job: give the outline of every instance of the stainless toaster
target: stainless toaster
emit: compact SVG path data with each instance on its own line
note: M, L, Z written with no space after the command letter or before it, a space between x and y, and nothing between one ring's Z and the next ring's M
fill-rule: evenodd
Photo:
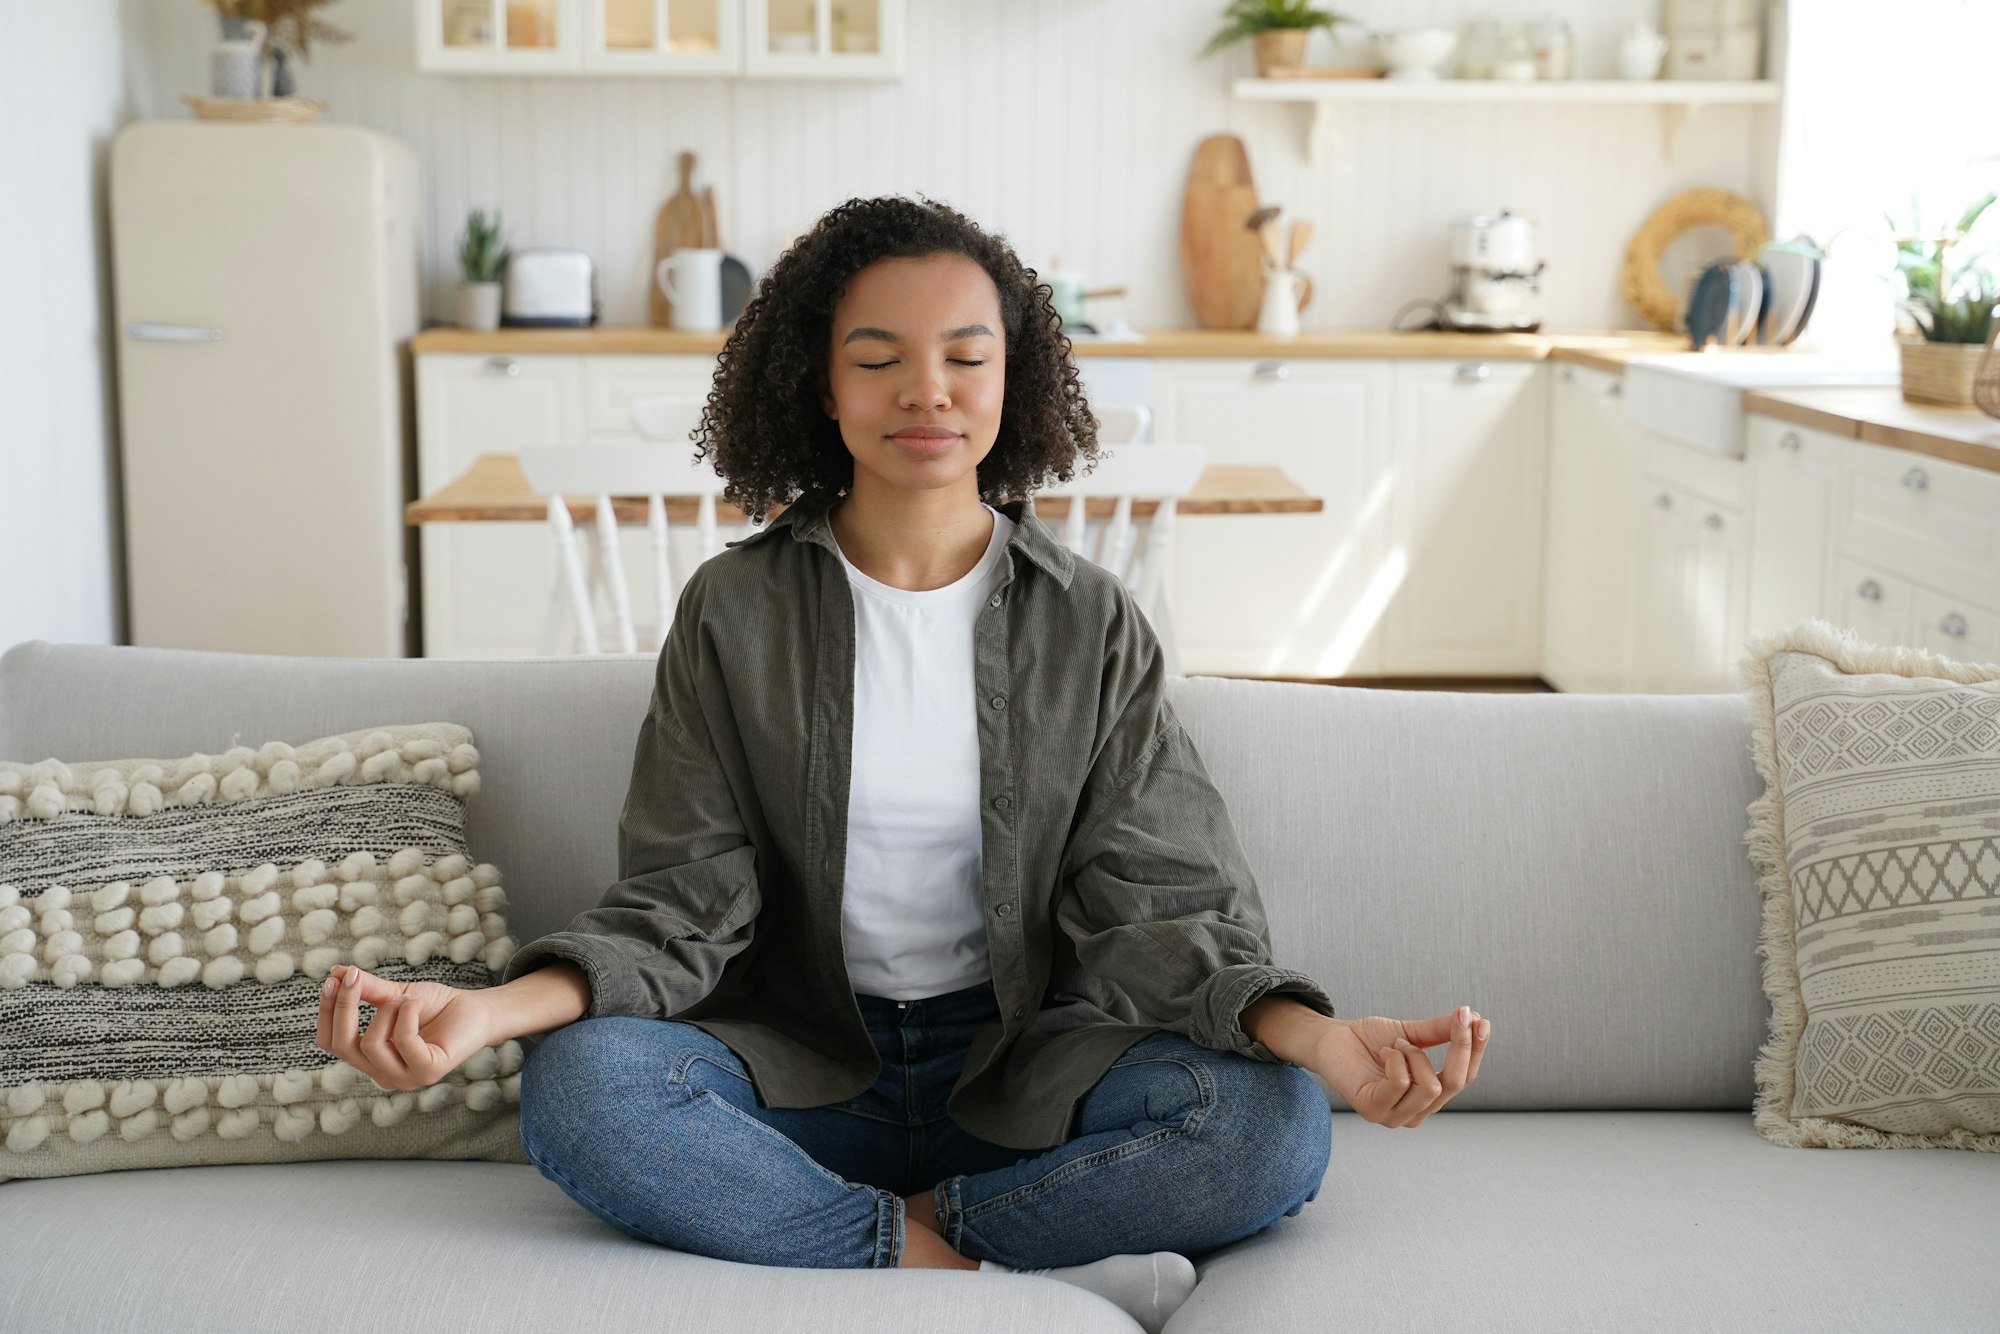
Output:
M594 326L598 318L595 271L591 258L583 250L566 248L531 248L512 251L504 267L501 322L502 326Z

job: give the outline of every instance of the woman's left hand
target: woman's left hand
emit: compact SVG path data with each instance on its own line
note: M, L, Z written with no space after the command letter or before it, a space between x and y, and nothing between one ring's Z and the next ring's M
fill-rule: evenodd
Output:
M1475 1079L1492 1026L1467 1006L1457 1012L1426 1020L1402 1021L1374 1016L1352 1021L1335 1019L1317 1037L1309 1065L1356 1113L1369 1122L1397 1128L1417 1126ZM1442 1073L1432 1067L1426 1047L1449 1043ZM1460 1013L1470 1016L1468 1026L1458 1024Z

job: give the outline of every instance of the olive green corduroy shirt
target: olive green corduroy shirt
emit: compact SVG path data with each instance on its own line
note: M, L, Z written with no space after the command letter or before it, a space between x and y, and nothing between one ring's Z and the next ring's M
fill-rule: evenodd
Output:
M1015 522L999 587L975 620L974 682L980 769L981 879L998 1020L977 1032L947 1104L954 1121L982 1140L1038 1151L1070 1140L1081 1100L1128 1047L1157 1030L1179 1031L1204 1047L1278 1060L1240 1028L1241 1009L1268 992L1285 992L1331 1017L1333 1002L1312 977L1273 965L1261 897L1223 800L1166 697L1163 653L1145 617L1117 577L1066 548L1022 500L995 506ZM685 584L663 649L620 823L619 877L594 909L518 950L502 973L505 982L560 957L586 972L592 996L584 1017L637 1016L686 1021L717 1037L742 1059L767 1107L820 1107L861 1095L882 1070L845 971L842 912L856 658L853 596L821 501L806 499L698 566Z

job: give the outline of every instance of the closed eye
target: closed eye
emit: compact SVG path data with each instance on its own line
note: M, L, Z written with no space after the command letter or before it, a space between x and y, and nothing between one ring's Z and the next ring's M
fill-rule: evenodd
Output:
M872 370L879 369L894 364L893 360L880 363L857 363L859 368ZM970 366L981 366L987 363L981 360L948 359L954 361L958 364Z

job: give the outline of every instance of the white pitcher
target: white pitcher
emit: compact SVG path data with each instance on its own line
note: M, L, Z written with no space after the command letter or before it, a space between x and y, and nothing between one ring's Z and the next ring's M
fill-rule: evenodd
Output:
M671 304L671 327L691 331L716 331L722 328L721 268L724 252L717 248L680 248L660 261L656 269L656 280Z
M1670 40L1645 22L1641 21L1632 25L1621 38L1618 54L1618 72L1621 78L1628 80L1651 80L1657 78Z
M1267 335L1296 335L1301 331L1300 310L1305 278L1296 270L1267 268L1257 331Z

